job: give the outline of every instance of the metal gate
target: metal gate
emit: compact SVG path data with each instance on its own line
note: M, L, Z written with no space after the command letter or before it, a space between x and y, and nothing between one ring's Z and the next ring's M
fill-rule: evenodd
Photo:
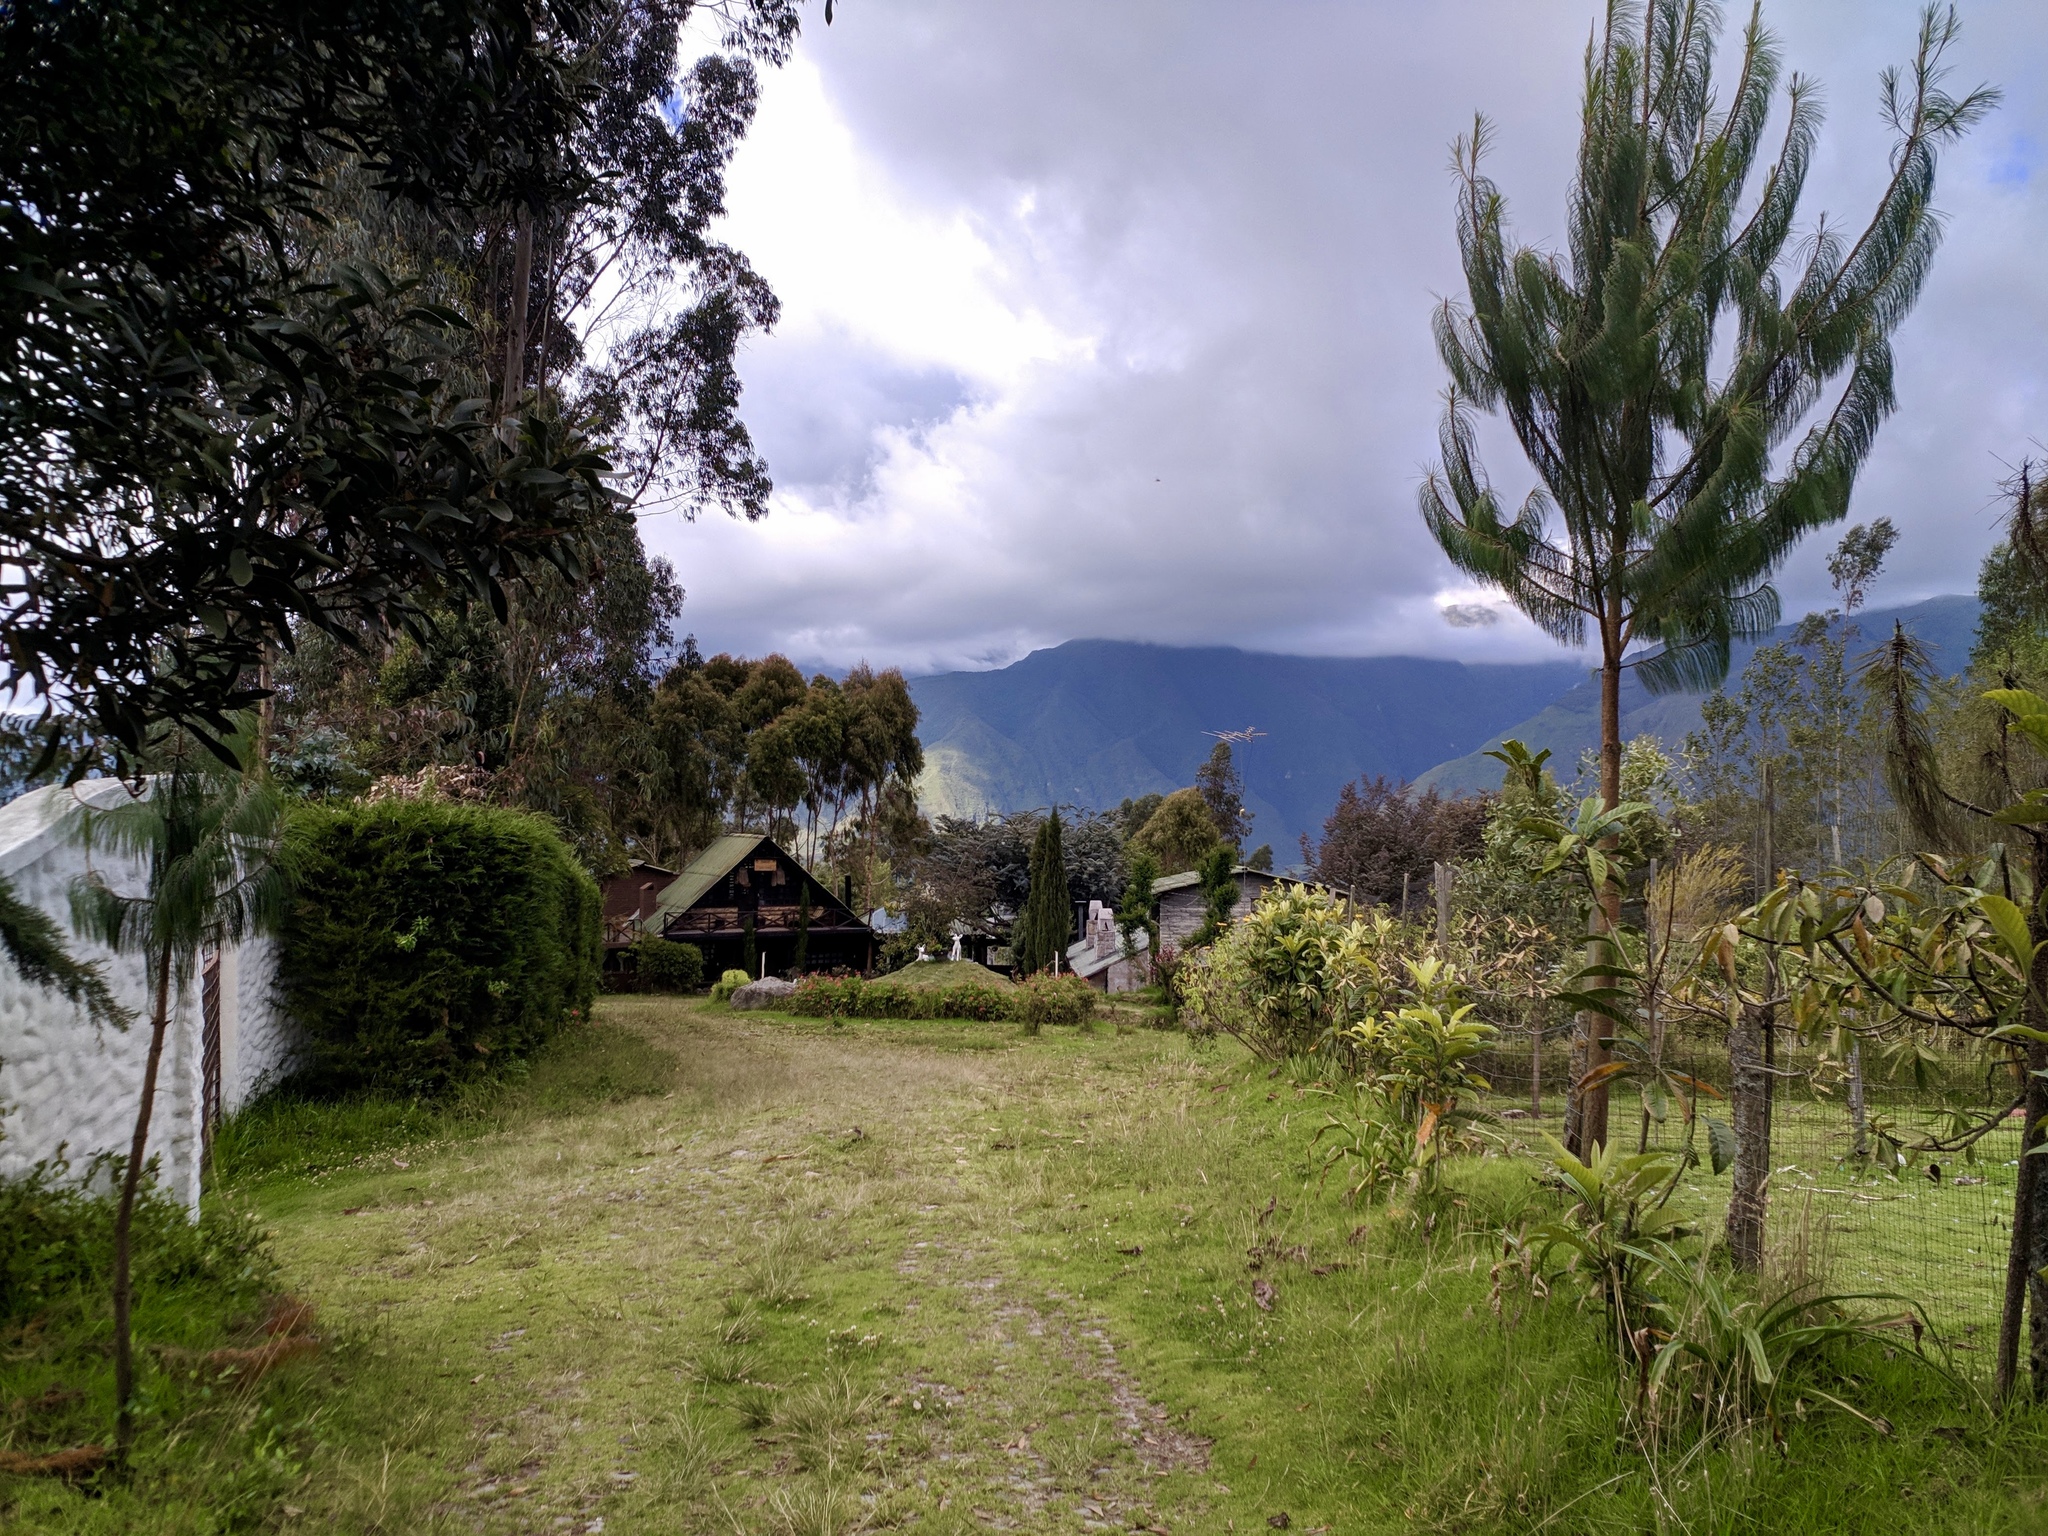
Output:
M201 1041L201 1151L202 1167L209 1166L215 1128L221 1116L222 1072L220 985L220 952L212 949L204 956L201 977L202 1034Z

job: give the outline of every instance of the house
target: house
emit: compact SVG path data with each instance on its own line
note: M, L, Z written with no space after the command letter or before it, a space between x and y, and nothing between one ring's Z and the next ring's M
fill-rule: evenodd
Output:
M1205 920L1206 908L1199 873L1190 871L1161 878L1154 883L1155 913L1162 951L1183 949ZM1247 917L1262 893L1276 884L1306 885L1295 877L1253 869L1240 863L1233 872L1239 891L1231 912L1233 921Z
M740 832L719 837L658 893L647 912L636 919L637 933L693 943L705 950L708 974L747 967L757 974L786 973L796 969L799 932L804 936L803 970L874 969L877 945L874 929L852 909L850 878L841 894L832 892L767 835ZM745 964L750 943L754 951L752 967Z
M1127 953L1112 910L1100 901L1090 901L1080 939L1065 950L1065 967L1097 991L1114 994L1138 990L1150 983L1149 935L1141 927L1132 936L1132 953Z
M41 1163L66 1163L74 1180L93 1173L97 1158L128 1153L150 1045L151 980L142 956L116 953L70 934L70 889L88 868L73 827L80 807L112 808L129 793L120 780L100 779L31 791L0 807L0 871L18 898L52 916L76 957L100 964L116 1000L136 1018L126 1029L103 1027L55 992L24 979L10 962L0 959L0 1177L21 1177ZM256 939L198 956L193 982L175 999L158 1074L148 1153L157 1162L160 1187L196 1213L203 1165L216 1124L294 1069L300 1039L273 1002L274 964L268 940ZM92 870L122 894L139 895L146 889L147 869L139 857L101 846L93 852Z
M624 873L607 876L600 882L604 929L604 943L609 961L613 952L629 945L641 936L638 922L653 911L659 893L676 878L677 871L635 860Z

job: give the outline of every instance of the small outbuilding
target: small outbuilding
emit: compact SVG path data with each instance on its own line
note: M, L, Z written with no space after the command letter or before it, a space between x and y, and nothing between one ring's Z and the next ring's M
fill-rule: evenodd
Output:
M1113 994L1135 991L1150 983L1149 934L1142 928L1135 930L1128 953L1111 909L1100 901L1090 901L1081 939L1065 950L1065 967L1097 991Z
M747 967L757 975L833 969L872 970L876 960L876 933L852 908L849 888L833 893L767 835L742 833L720 836L659 892L646 912L635 919L634 936L654 936L697 944L705 952L708 975ZM800 967L796 956L800 941L804 952Z
M1192 870L1158 879L1154 884L1155 912L1162 950L1183 950L1193 935L1203 926L1206 910L1200 875ZM1277 884L1303 885L1307 883L1294 877L1250 868L1240 863L1232 873L1239 890L1231 912L1233 921L1247 917L1263 892Z

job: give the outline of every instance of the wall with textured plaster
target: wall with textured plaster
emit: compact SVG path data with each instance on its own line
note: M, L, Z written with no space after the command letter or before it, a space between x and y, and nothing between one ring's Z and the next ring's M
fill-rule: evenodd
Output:
M79 1007L28 981L0 954L0 1177L17 1177L41 1162L65 1159L74 1178L87 1177L100 1156L126 1153L132 1137L149 1044L150 988L144 961L73 936L73 954L101 963L117 999L136 1015L125 1031L94 1024ZM106 809L128 793L117 781L96 780L34 791L0 807L0 871L20 898L42 908L70 934L70 891L89 866L73 830L81 802ZM295 1047L293 1033L271 1000L274 971L269 942L258 940L223 953L221 976L222 1108L230 1112L290 1068ZM177 1003L165 1042L148 1149L165 1190L196 1210L200 1191L201 1013L196 982ZM95 850L91 864L118 892L140 895L145 882L141 862Z

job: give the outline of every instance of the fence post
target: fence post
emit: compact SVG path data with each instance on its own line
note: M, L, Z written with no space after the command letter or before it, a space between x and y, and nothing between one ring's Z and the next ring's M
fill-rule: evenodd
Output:
M1438 946L1441 951L1448 953L1451 927L1451 901L1455 870L1454 866L1437 860L1433 868L1435 890Z

